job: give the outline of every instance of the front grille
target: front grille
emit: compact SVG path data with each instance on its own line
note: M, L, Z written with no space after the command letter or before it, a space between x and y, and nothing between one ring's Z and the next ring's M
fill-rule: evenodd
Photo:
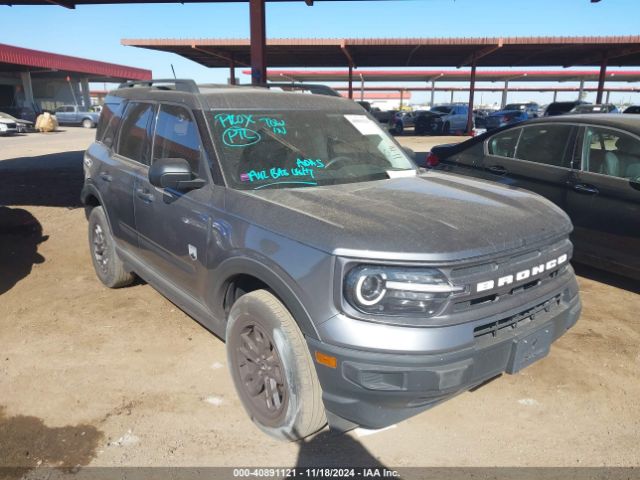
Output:
M514 330L519 329L533 322L539 321L541 322L550 317L554 311L561 305L561 295L559 294L541 304L514 315L503 319L478 326L474 330L474 338L487 337L493 339L504 335L505 336L513 332Z
M495 287L483 292L474 292L474 285L487 280L496 280L506 275L511 275L521 270L544 263L565 253L571 258L571 244L567 238L556 243L532 250L514 253L508 256L483 263L457 267L447 272L454 285L464 285L469 286L465 293L456 295L448 308L450 313L461 313L478 307L505 301L517 295L536 289L551 282L566 270L569 260L552 270L547 270L540 274L532 275L520 282L514 281L504 285Z

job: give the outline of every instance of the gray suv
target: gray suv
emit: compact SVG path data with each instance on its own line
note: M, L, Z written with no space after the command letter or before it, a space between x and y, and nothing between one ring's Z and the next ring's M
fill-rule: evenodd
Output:
M84 156L85 183L81 194L88 216L90 249L97 277L110 288L126 286L139 276L227 343L229 372L247 413L263 431L280 439L299 439L328 425L342 431L355 427L381 428L407 418L505 372L514 373L548 354L551 343L576 323L581 308L576 280L571 265L570 221L560 209L536 194L454 175L420 171L393 138L356 103L338 98L226 86L201 88L188 80L169 85L151 82L124 85L107 96L94 141Z

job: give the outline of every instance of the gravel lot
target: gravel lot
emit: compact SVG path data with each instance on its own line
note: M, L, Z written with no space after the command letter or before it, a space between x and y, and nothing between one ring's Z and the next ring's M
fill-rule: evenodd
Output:
M143 283L117 291L104 288L93 274L86 238L86 221L78 199L82 181L81 156L96 131L65 127L60 133L0 137L0 206L0 240L0 466L208 466L385 465L390 467L425 466L640 466L640 315L638 284L585 268L578 268L584 312L576 327L554 345L549 357L514 376L504 376L472 393L467 393L385 431L371 432L358 430L339 437L323 432L302 443L279 443L263 435L246 417L228 374L223 343ZM426 151L430 142L442 143L458 139L402 137L402 141L417 151Z

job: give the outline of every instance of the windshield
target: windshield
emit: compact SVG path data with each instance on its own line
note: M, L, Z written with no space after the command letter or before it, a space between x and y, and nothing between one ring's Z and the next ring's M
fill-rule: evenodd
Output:
M334 111L266 111L244 111L240 112L210 112L208 118L213 137L218 147L219 160L227 182L233 189L254 190L265 188L292 188L358 182L390 178L402 171L415 174L415 167L402 150L378 124L365 115L338 113Z
M431 110L430 111L439 113L443 113L447 114L451 112L452 110L452 108L451 107L443 106L438 106L431 108Z
M526 108L526 104L509 104L505 106L503 110L507 111L510 110L525 110Z

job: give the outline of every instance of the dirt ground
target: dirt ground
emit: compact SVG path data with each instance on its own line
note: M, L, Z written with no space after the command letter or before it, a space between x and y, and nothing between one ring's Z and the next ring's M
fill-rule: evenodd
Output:
M102 287L93 272L86 239L86 221L78 200L82 177L82 151L91 141L95 131L66 127L63 132L0 138L0 206L0 248L0 466L212 466L385 465L394 468L412 466L640 466L640 298L638 284L585 268L578 269L584 312L577 325L554 345L549 356L517 375L502 377L471 393L463 394L431 410L378 433L358 430L343 436L331 436L325 431L301 443L281 443L264 436L246 417L227 372L224 344L144 283L116 291ZM428 149L429 142L447 142L451 139L401 138L416 151Z

